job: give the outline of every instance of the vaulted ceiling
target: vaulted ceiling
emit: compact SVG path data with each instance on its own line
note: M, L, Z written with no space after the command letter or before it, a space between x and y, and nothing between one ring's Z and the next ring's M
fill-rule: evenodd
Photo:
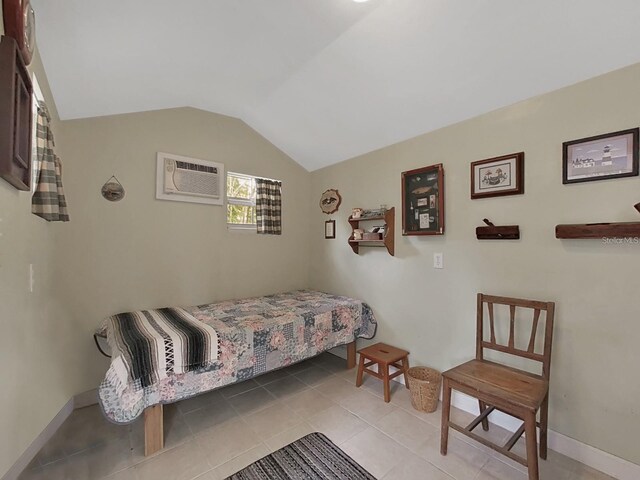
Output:
M450 124L640 61L640 2L636 0L371 0L363 4L347 0L31 0L36 11L38 44L61 118L69 119L183 106L191 106L240 118L309 170L314 170Z

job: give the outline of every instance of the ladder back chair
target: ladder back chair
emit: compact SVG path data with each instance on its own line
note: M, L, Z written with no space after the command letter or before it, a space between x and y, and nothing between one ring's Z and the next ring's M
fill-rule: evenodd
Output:
M529 480L539 480L537 453L536 426L540 427L540 458L547 459L547 449L549 385L555 303L477 294L477 305L476 358L443 373L443 402L441 432L441 455L447 455L449 426L454 429L518 462L527 467ZM508 440L504 445L498 445L473 432L480 423L485 431L489 430L488 416L494 409L523 420L523 424ZM480 415L465 427L450 422L450 405L452 388L478 399ZM543 365L539 375L484 359L485 348L539 362ZM516 348L516 309L527 309L533 311L531 331L526 349ZM507 344L500 344L496 339L496 322L494 318L494 305L509 306L509 334ZM543 352L535 352L537 332L542 312L545 312ZM524 432L526 441L526 459L510 451ZM484 328L484 307L486 303L489 317L489 339L485 341ZM539 409L540 421L535 420Z

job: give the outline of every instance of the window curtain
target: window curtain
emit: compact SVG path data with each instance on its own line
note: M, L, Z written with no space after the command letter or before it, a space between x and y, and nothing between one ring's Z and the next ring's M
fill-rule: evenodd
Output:
M263 234L280 235L282 230L281 223L281 182L278 181L256 178L256 212L257 234Z
M38 176L36 180L35 192L32 198L32 213L43 218L48 221L69 221L67 206L62 184L62 167L60 159L54 154L54 140L50 125L50 116L45 105L41 103L37 106L36 137L36 160L38 164Z

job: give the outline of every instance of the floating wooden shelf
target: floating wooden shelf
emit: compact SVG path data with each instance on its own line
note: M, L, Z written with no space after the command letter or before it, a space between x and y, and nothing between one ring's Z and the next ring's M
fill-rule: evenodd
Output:
M577 239L600 238L609 237L613 238L618 237L640 237L640 222L622 222L618 223L601 223L556 225L556 238L561 239ZM640 203L634 205L635 209L640 213Z
M603 223L556 225L556 238L561 239L583 239L592 238L615 237L640 237L640 222L627 222L623 223Z
M395 208L393 207L385 211L384 215L362 218L355 218L349 217L348 221L352 228L352 232L348 242L354 253L359 254L359 248L364 247L385 247L390 255L394 256L394 239L395 217ZM358 240L354 239L354 235L353 231L358 228L361 222L375 221L376 220L384 220L385 224L385 231L382 239L367 240L363 239Z
M519 225L500 226L496 226L487 219L482 219L487 226L476 228L476 235L478 240L515 240L520 239Z

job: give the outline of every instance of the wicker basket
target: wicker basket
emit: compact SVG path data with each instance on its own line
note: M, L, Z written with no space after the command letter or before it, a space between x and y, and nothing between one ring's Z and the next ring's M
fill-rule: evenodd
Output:
M441 383L441 374L436 370L431 368L419 366L409 368L408 373L409 388L411 395L411 400L413 407L417 410L429 413L434 412L437 408L438 401Z

